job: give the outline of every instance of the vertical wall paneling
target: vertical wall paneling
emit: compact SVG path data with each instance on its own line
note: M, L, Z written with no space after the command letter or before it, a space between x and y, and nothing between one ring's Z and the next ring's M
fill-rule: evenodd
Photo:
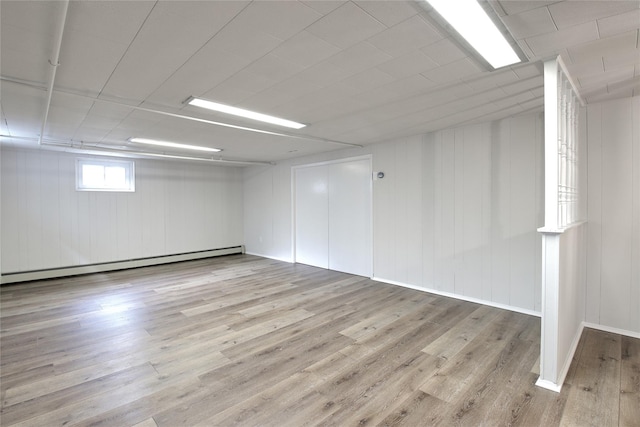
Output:
M602 256L601 279L603 285L618 284L621 292L601 292L601 323L618 328L624 328L630 314L630 307L628 303L631 278L631 264L632 196L632 121L630 104L626 103L610 103L602 112L603 138L603 149L601 153L602 169L607 172L602 174Z
M373 184L373 218L374 224L373 245L374 256L373 273L375 277L395 277L395 267L396 261L394 252L395 248L395 199L394 192L398 178L396 171L396 151L393 144L380 144L373 148L374 173L381 172L385 175L383 179L374 179Z
M436 289L435 280L435 264L434 260L435 254L435 202L435 140L433 134L428 134L423 137L422 163L421 167L422 173L422 215L421 219L422 227L422 282L424 288Z
M332 163L328 165L329 194L328 225L329 238L328 253L328 268L333 270L351 273L367 277L371 277L371 187L372 183L371 166L371 159L366 159Z
M388 223L392 228L393 237L392 246L393 250L391 254L392 258L392 267L396 280L402 283L409 283L409 277L408 273L409 265L408 261L409 253L409 249L408 245L410 230L412 224L408 224L408 200L412 189L417 184L410 181L410 172L408 169L407 159L409 154L406 140L402 140L394 145L395 151L395 158L393 182L394 186L392 207L393 211L393 220Z
M587 143L588 161L588 197L587 206L588 218L587 257L586 292L587 296L585 310L586 321L596 324L600 323L601 267L602 241L602 161L602 129L601 104L588 105L587 114L587 131L588 139Z
M510 292L510 266L508 262L511 256L510 245L510 203L509 199L510 191L510 184L509 180L511 175L510 161L511 153L511 136L509 121L492 122L491 169L491 199L490 203L492 207L491 220L491 300L504 304L510 304L509 296Z
M590 105L587 110L589 167L588 172L588 229L586 321L598 327L623 331L640 337L640 317L638 308L640 304L640 205L640 166L639 131L640 96Z
M640 118L640 100L636 98L631 101L632 139L632 183L631 187L632 191L632 224L631 231L632 241L631 264L631 277L629 297L630 311L630 317L625 327L629 330L635 331L640 335Z
M274 231L276 222L292 231L291 206L291 167L348 158L372 153L373 173L384 172L386 177L373 180L373 276L380 280L448 294L531 313L540 308L540 279L541 244L535 228L542 223L542 211L536 202L542 198L542 118L539 112L492 122L439 131L429 134L371 145L361 149L340 151L290 160L271 167L250 167L245 172L245 238L247 252L287 260L286 250L292 248L289 234ZM266 245L258 240L268 234L273 235L273 244ZM522 215L515 220L515 228L511 228L512 215Z
M422 153L423 145L421 136L407 140L406 162L407 180L407 196L406 201L407 217L407 283L414 286L423 287L423 268L422 264L423 256L423 228L425 225L423 221L423 188L424 182L423 175L426 171L422 166L423 157Z
M136 160L136 191L131 193L75 191L75 155L37 150L26 150L2 147L2 273L22 272L53 268L80 266L242 245L242 174L234 168L179 162Z
M511 135L521 135L517 138L511 138L512 152L509 178L510 188L509 198L510 202L510 232L511 236L510 251L510 293L509 300L512 305L534 309L534 286L518 286L519 283L531 283L536 274L536 262L535 243L539 236L537 232L536 207L535 193L536 183L535 156L536 148L534 139L535 135L535 122L516 117L512 122ZM515 258L512 254L518 254Z
M295 171L295 261L301 263L323 268L329 268L329 169L328 165L321 165L298 168Z

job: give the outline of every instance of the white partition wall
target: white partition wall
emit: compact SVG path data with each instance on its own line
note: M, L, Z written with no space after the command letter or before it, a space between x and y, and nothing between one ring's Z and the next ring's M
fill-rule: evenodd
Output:
M582 220L583 214L580 210L580 185L579 181L580 147L578 120L581 102L560 58L544 63L545 127L545 225L539 230L542 235L542 319L540 376L536 385L556 391L560 390L579 340L584 318L584 306L586 255L585 224Z

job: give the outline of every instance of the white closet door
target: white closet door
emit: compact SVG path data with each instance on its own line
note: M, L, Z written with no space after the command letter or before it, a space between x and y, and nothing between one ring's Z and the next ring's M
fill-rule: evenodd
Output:
M295 169L295 252L296 262L329 269L328 260L328 243L329 235L328 226L329 222L328 215L328 165L321 165Z
M371 262L372 256L371 247L371 165L370 158L346 162L336 163L329 165L329 269L370 277L371 273Z

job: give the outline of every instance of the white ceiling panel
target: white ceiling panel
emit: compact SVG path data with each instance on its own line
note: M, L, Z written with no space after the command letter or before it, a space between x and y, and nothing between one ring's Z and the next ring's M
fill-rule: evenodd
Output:
M403 55L434 43L443 38L442 32L437 31L432 25L419 15L414 16L372 37L368 41L378 48L392 56L398 56Z
M638 2L630 1L598 1L586 0L584 1L576 0L559 2L549 5L548 8L556 25L560 30L584 23L593 21L631 11L638 8Z
M377 68L387 74L399 79L413 75L422 73L435 68L438 67L438 64L421 51L414 51L392 59L378 66Z
M379 1L364 0L362 1L355 1L356 4L376 19L388 27L391 27L404 21L409 18L418 14L419 10L415 3L411 2Z
M597 19L597 21L600 37L609 37L624 32L637 29L640 18L640 1L636 8L628 12L604 18Z
M421 74L430 80L440 84L445 84L453 81L462 79L469 76L483 72L482 68L474 61L468 58L463 58L448 64L428 71Z
M517 39L519 39L536 36L555 31L558 29L555 24L547 7L540 7L516 14L504 16L503 20L507 27L511 29L511 35Z
M282 1L261 1L253 2L240 13L234 20L233 25L251 29L259 33L268 34L280 40L286 40L304 29L323 16L322 14L310 7L296 0ZM287 16L286 20L280 18Z
M385 30L385 26L352 2L348 2L328 14L307 28L307 31L340 48L346 48L365 40Z
M616 56L619 54L625 54L632 51L637 48L638 30L630 31L607 38L595 40L591 42L584 43L578 46L572 47L568 49L569 54L573 63L576 64L594 62L605 56Z
M541 110L543 102L542 61L561 55L587 103L640 94L639 4L637 0L544 1L536 0L489 0L486 6L492 8L530 61L493 71L487 70L428 15L426 9L413 0L374 1L274 0L238 1L96 1L70 1L45 136L55 140L106 144L111 147L131 147L126 139L138 136L222 146L219 158L270 161L343 148L347 145L326 142L329 138L345 143L368 144L457 125ZM42 124L57 28L61 25L62 1L25 1L1 0L0 54L2 133L37 138ZM203 123L191 119L215 121L273 131L283 131L274 125L265 125L185 105L188 96L199 96L308 124L304 129L284 132L300 138L261 134Z
M421 49L421 51L436 63L441 66L445 65L460 59L467 57L467 54L462 50L447 37Z
M315 35L307 31L302 31L281 44L271 52L272 55L295 64L304 68L314 65L335 54L341 51L335 46Z
M526 38L526 42L536 56L550 55L562 49L576 46L590 41L597 40L599 36L596 21L591 21L582 24L542 35Z
M79 33L85 36L106 40L116 43L128 45L134 37L155 5L155 1L139 0L141 1L75 1L70 3L67 19L68 23L66 31Z

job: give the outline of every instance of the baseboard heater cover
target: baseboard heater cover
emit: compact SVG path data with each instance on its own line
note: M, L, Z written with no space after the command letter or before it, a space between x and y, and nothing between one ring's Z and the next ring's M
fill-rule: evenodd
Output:
M244 253L245 249L243 245L238 246L174 254L143 258L92 264L18 272L2 273L0 284L4 284L61 277L95 273L156 265L184 261L227 255Z

